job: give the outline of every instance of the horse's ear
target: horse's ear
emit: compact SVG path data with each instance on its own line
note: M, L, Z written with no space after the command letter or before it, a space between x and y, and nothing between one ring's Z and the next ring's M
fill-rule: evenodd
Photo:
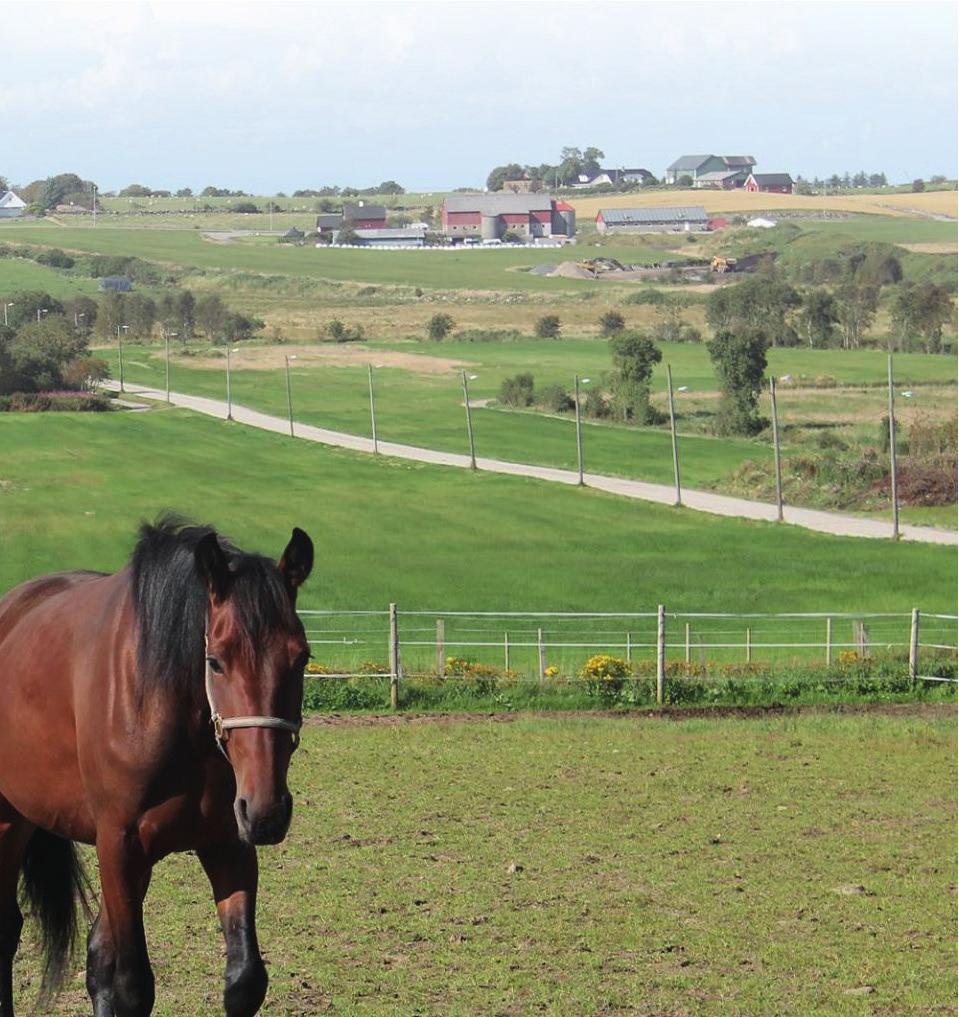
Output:
M216 533L211 531L207 534L197 543L194 553L198 573L206 583L212 594L218 598L225 598L229 588L230 576L229 564L226 556L220 546Z
M279 561L279 568L289 589L294 593L306 581L313 567L314 555L314 548L310 537L301 529L294 527L291 538Z

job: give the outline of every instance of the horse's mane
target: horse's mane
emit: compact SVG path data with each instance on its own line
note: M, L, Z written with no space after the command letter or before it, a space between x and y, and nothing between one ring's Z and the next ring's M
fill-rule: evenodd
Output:
M209 596L208 586L196 567L195 550L201 539L216 531L210 526L192 524L176 516L165 515L152 524L143 523L131 560L133 600L138 628L137 670L141 687L188 689L202 687L204 660L204 633ZM287 628L292 624L293 606L276 562L266 557L241 551L218 533L217 540L228 560L232 579L229 596L236 622L252 659L263 636L278 627Z

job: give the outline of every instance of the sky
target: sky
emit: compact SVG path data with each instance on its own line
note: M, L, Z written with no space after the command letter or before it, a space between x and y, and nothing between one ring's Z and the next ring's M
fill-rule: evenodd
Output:
M482 184L497 164L556 162L562 146L599 147L608 166L643 166L657 175L684 153L750 154L760 170L826 177L835 172L883 172L894 182L957 172L957 6L951 2L631 2L445 2L428 3L138 2L116 3L0 2L4 41L0 53L0 175L20 184L61 172L74 172L110 191L136 182L164 190L212 185L266 194L337 184L364 187L394 178L409 190L441 190Z

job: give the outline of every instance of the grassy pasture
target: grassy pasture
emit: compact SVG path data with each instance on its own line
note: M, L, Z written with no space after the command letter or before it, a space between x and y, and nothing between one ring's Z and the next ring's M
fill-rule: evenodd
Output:
M293 524L310 531L317 545L317 576L304 590L303 608L380 609L392 600L409 610L517 610L642 611L661 602L678 611L907 611L918 604L926 611L954 611L956 555L944 547L830 537L787 527L715 517L542 482L404 463L333 450L176 410L160 409L141 413L0 415L0 535L0 592L38 573L71 568L116 569L127 559L137 524L168 507L214 522L244 546L279 554Z
M93 279L68 276L51 268L24 259L10 258L0 258L0 296L8 295L17 290L42 290L59 299L64 300L80 295L95 295L99 284Z
M272 982L264 1013L300 1017L326 1012L352 1017L518 1015L757 1017L786 1013L825 1017L948 1013L955 1005L956 925L954 894L956 729L948 713L876 715L798 715L762 720L593 718L308 727L290 773L296 807L291 835L282 846L261 850L260 935ZM145 916L157 982L157 1017L209 1017L220 1012L222 950L209 890L195 857L174 855L157 866ZM37 970L32 946L26 941L14 972L22 1006L34 996ZM54 1013L78 1013L87 1005L79 965Z

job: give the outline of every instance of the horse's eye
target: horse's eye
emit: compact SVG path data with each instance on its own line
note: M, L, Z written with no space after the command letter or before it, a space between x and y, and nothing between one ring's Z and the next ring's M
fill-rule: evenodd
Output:
M207 658L207 663L211 671L216 674L223 674L223 670L219 661L215 657L209 656Z

